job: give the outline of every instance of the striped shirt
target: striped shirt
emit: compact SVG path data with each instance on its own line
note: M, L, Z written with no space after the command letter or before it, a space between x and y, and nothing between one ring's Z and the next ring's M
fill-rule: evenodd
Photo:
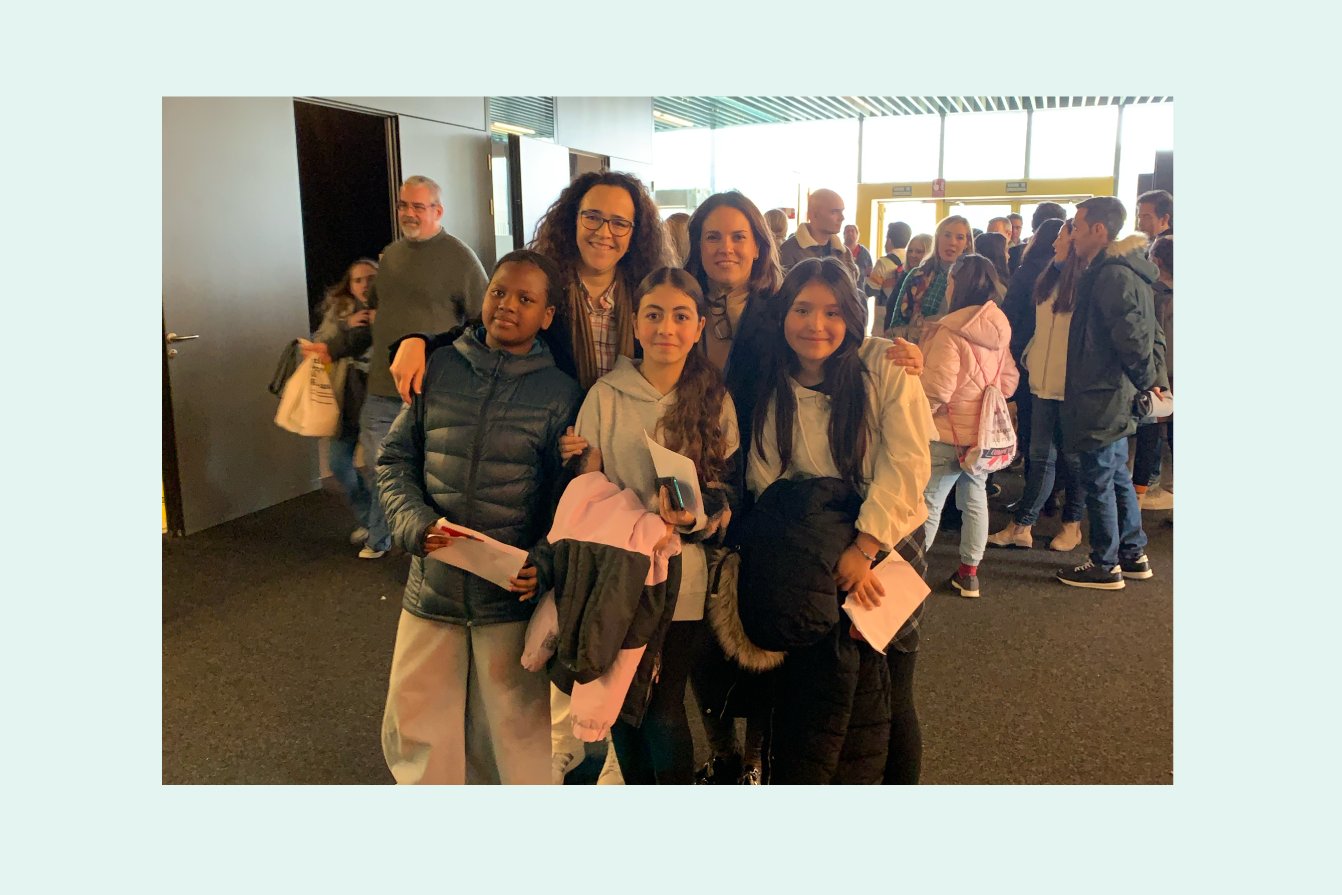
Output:
M585 285L579 279L591 331L594 354L598 369L597 379L613 370L618 353L619 337L615 329L614 303L612 296L617 280L613 279L610 284L594 302Z

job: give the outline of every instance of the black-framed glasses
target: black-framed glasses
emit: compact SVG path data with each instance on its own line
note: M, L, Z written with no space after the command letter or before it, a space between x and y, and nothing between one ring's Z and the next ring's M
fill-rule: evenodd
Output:
M604 224L608 224L611 234L618 237L628 235L634 227L633 222L617 217L606 217L597 211L587 210L579 213L579 219L585 229L592 231L598 231Z
M720 341L729 341L733 339L733 329L724 300L724 304L710 304L710 314L713 318L713 335Z

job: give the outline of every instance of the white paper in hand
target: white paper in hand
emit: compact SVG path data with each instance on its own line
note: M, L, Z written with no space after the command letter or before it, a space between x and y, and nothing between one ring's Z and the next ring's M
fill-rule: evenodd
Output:
M685 508L694 514L696 522L693 531L702 528L708 523L703 510L703 502L696 467L692 460L659 444L651 438L645 430L645 439L652 457L655 473L658 478L675 477L681 485L684 498Z
M842 606L863 638L875 649L884 654L888 645L898 631L930 592L929 587L908 562L893 551L873 569L885 592L880 605L874 609L863 608L849 594Z
M518 548L504 544L483 534L455 523L449 523L444 519L439 519L437 527L446 527L469 536L453 538L446 546L430 552L429 558L460 568L507 589L511 587L509 579L517 575L528 559L528 553Z

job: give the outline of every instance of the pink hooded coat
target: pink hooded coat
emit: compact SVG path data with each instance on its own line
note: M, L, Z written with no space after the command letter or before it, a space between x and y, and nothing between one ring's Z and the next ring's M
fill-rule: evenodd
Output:
M921 383L930 403L939 441L960 446L972 445L977 440L982 389L997 377L997 385L1003 396L1008 399L1014 392L1019 380L1019 372L1009 352L1010 325L1007 318L996 302L989 301L980 306L972 306L953 311L935 323L931 335L924 343L925 369Z

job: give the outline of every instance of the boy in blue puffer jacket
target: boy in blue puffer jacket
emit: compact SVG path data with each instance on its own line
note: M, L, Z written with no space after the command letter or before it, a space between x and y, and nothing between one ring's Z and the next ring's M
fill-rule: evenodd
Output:
M383 444L376 469L379 494L395 543L413 555L399 622L382 729L383 754L398 783L549 783L551 779L549 682L545 674L525 671L521 664L525 632L537 595L549 588L529 559L507 589L427 555L451 540L436 527L440 517L529 552L544 537L564 483L558 437L573 423L582 396L577 382L557 368L540 332L549 328L560 305L560 275L551 261L531 251L516 251L500 259L485 293L481 325L469 326L457 340L430 356L420 393L400 413Z

